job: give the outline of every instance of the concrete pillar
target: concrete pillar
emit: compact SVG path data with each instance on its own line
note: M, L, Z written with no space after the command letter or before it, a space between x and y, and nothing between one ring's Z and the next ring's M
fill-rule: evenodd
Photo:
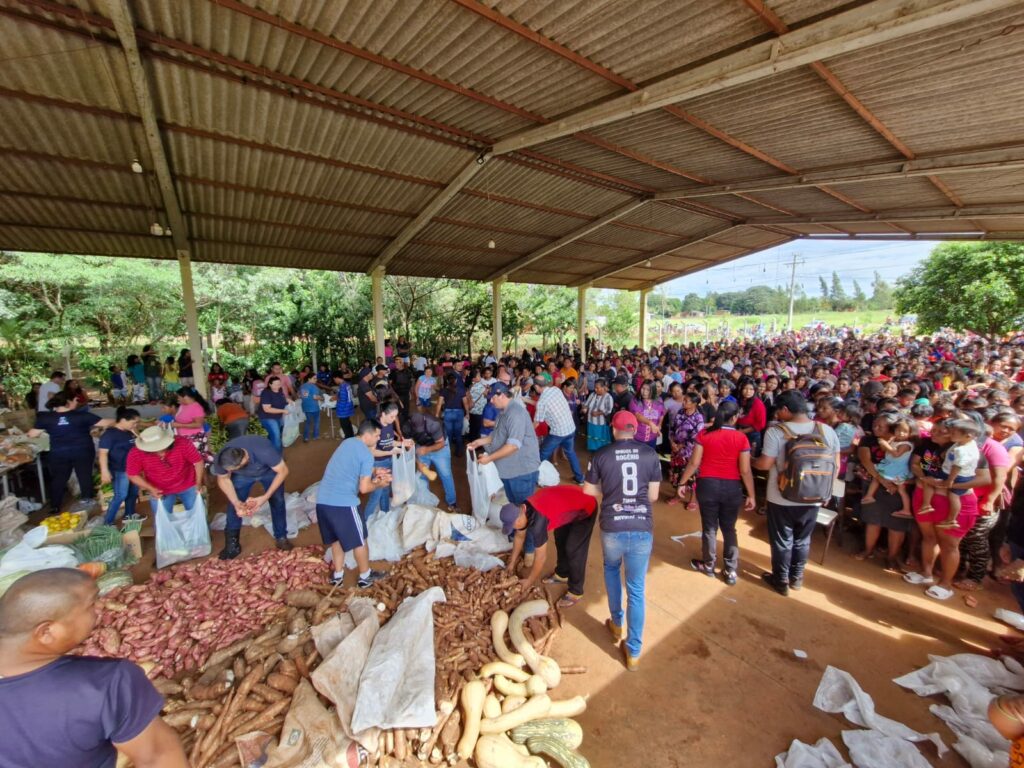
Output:
M642 350L646 350L647 311L647 302L649 291L648 287L640 290L639 303L639 345Z
M371 272L372 288L372 304L374 331L375 356L383 358L385 353L385 338L383 296L383 281L385 273L385 268L381 266Z
M177 254L182 288L182 296L189 341L189 346L193 362L193 372L196 388L204 397L208 396L207 383L207 374L203 356L203 351L198 322L198 317L193 284L190 255L187 250L178 250Z
M496 278L492 283L492 343L495 358L501 359L503 350L502 311L501 288L507 278Z
M586 296L589 285L578 286L577 315L577 339L580 351L581 359L586 361L586 349L585 345L587 316L586 313Z

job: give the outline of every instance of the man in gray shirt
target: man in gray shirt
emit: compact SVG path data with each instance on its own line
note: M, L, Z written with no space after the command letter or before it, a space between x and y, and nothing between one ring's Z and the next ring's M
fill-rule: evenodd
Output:
M770 470L767 488L767 519L771 550L772 572L762 574L762 580L779 594L787 596L790 589L798 590L802 588L805 567L810 547L810 542L820 506L802 504L786 499L779 490L778 475L785 469L787 438L779 424L771 424L765 433L762 455L754 460L754 469ZM818 429L827 448L834 456L834 467L839 467L839 440L832 427L812 421L808 415L807 399L797 390L787 390L776 398L776 416L794 436L807 435Z
M484 465L493 462L502 481L509 503L523 505L536 488L539 477L540 458L538 442L532 421L522 401L512 399L508 386L502 382L497 382L491 386L490 402L500 411L492 434L469 443L469 449L485 446L486 454L478 459L479 464Z

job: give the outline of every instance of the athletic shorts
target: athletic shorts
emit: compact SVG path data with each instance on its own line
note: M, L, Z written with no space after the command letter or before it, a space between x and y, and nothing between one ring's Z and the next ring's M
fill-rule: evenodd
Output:
M367 535L366 525L361 516L358 507L344 507L317 503L316 508L318 525L324 546L329 546L335 542L339 543L345 552L354 550L366 543Z
M418 397L418 406L425 408L429 408L431 404L431 399L429 398Z

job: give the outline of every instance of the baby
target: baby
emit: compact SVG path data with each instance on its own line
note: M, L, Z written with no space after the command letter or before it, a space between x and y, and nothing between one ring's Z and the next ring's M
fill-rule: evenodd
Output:
M954 489L954 484L970 482L974 478L980 458L980 452L976 440L979 434L978 424L971 419L957 418L946 421L953 443L946 452L939 478L940 483L925 483L923 490L923 502L918 514L925 514L933 511L931 501L935 492L948 497L949 512L945 521L937 524L936 528L945 529L956 527L961 508L961 497L973 491L969 489Z
M910 499L906 484L913 476L909 467L914 445L910 442L911 430L909 422L903 419L893 425L891 439L878 438L878 444L885 452L884 458L876 464L876 470L881 478L896 484L902 503L902 509L893 513L892 517L903 518L912 518ZM880 484L878 478L873 478L861 502L866 505L873 503Z

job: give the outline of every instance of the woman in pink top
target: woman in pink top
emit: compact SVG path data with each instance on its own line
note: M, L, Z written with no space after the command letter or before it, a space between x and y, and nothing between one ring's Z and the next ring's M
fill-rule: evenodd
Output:
M183 387L178 393L179 404L174 420L170 425L178 436L184 437L193 443L208 465L212 465L213 456L209 450L208 443L208 426L205 419L210 409L207 402L193 387Z
M639 388L640 398L634 398L630 404L629 409L637 418L638 426L634 440L648 444L654 448L661 431L661 427L665 412L665 404L656 398L654 383L650 381L644 381Z

